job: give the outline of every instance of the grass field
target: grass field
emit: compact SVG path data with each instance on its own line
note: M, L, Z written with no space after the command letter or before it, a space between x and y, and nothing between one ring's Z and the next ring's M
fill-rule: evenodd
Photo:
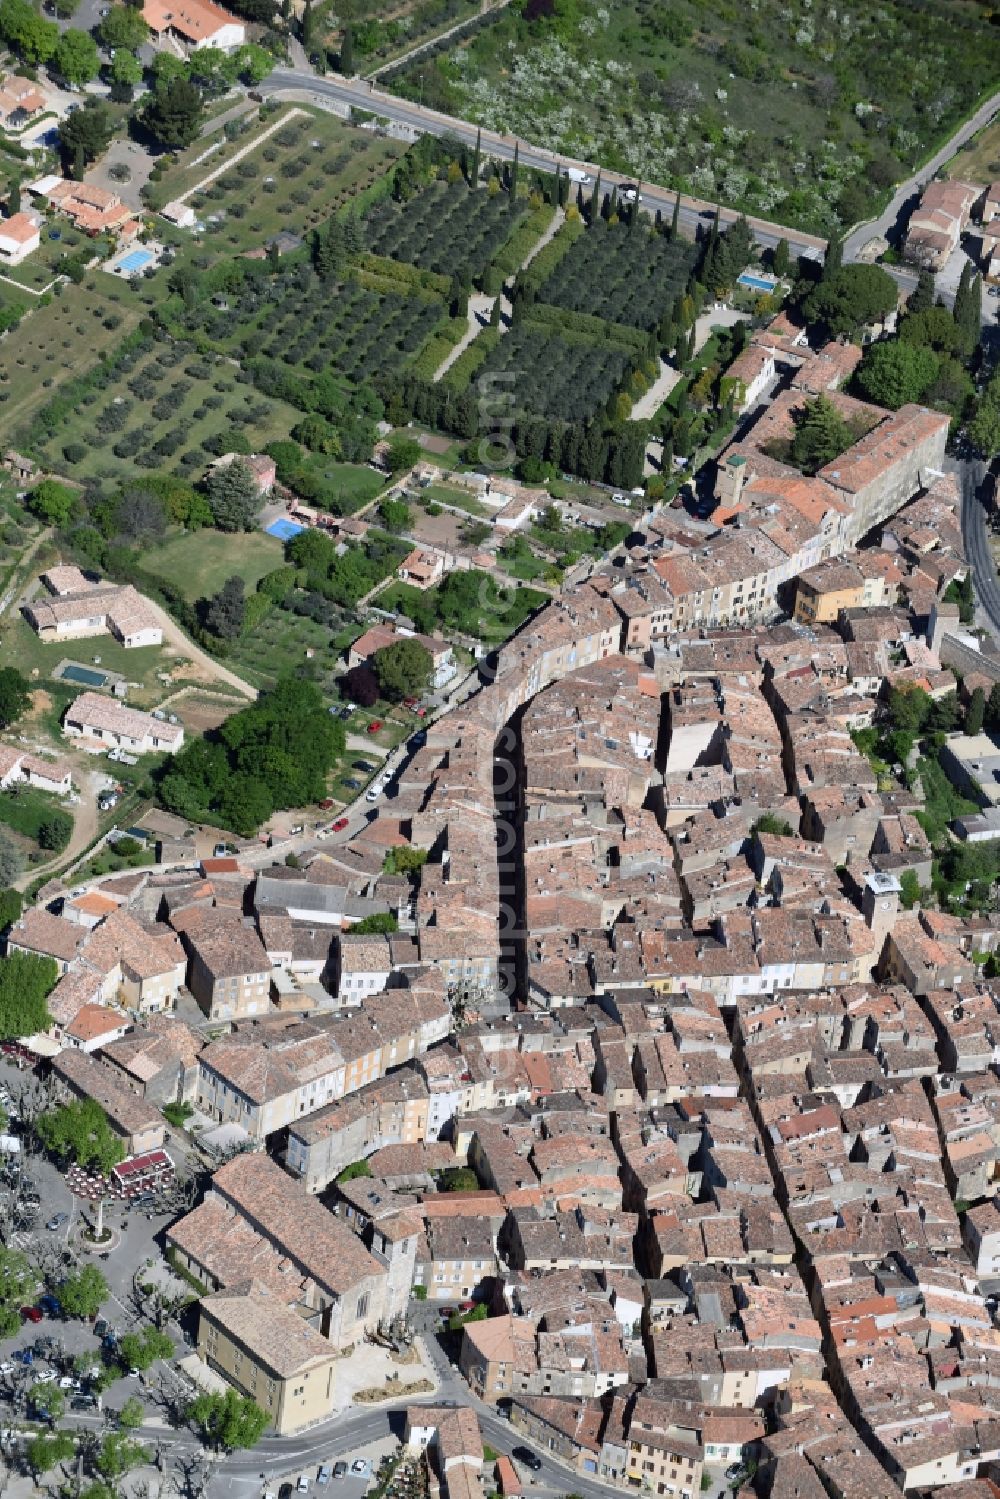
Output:
M237 574L243 578L248 592L253 591L260 577L282 565L283 553L281 542L258 531L234 534L205 530L195 533L179 535L143 554L143 565L147 570L173 583L191 603L216 593L229 576Z
M944 171L949 177L976 184L988 185L1000 176L1000 121L994 121L977 134L948 163Z
M173 469L192 479L200 478L213 458L233 445L219 441L229 429L237 429L255 451L273 439L286 436L300 415L282 401L263 396L250 385L240 383L232 365L214 354L199 355L181 346L159 343L140 356L103 391L90 392L78 409L68 416L42 450L52 465L76 478L124 476Z
M13 280L24 286L40 290L49 285L62 268L62 264L66 259L75 258L78 252L88 247L92 255L104 254L102 249L66 220L61 221L43 226L39 248L20 266L11 267L4 272Z
M714 0L565 0L536 0L497 11L494 23L418 59L390 79L391 88L428 106L642 178L822 233L865 217L887 187L926 157L997 81L1000 40L985 10L970 0L885 0L876 8L861 0L820 7L807 0L745 6Z
M206 227L200 241L207 249L229 254L256 248L281 230L302 235L374 184L405 148L399 143L350 126L323 112L301 111L189 201ZM206 150L203 139L183 153L178 164L147 190L148 201L156 207L187 192L289 113L255 122L251 130L224 145L196 166L191 163Z
M55 393L62 381L86 371L101 353L114 347L139 321L141 310L124 300L117 304L111 295L117 291L113 278L101 276L107 290L95 279L78 286L68 286L42 306L35 299L19 327L0 339L0 427L7 438Z

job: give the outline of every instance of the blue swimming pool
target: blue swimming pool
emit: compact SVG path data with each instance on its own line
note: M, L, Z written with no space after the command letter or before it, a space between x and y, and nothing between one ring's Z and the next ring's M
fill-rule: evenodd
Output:
M272 535L283 541L287 541L305 529L302 525L285 518L277 518L266 529L266 534Z
M745 272L738 279L738 284L765 294L771 294L777 282L773 279L768 279Z
M67 664L61 674L63 680L73 681L85 686L100 687L106 684L109 679L107 674L77 664Z
M137 249L132 251L119 262L118 270L130 274L144 269L156 259L153 253L144 249Z

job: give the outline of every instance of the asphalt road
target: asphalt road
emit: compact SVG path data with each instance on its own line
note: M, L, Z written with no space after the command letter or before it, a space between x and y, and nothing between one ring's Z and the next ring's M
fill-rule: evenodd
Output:
M315 96L317 101L363 108L424 133L450 134L469 146L475 146L478 127L370 87L367 81L322 77L307 71L276 69L260 87L261 91L274 94L300 90ZM574 160L511 136L502 136L483 130L482 145L489 154L503 160L511 160L517 145L520 164L527 169L553 173L558 162L564 169L573 166L594 175L600 170L602 184L609 188L634 180L593 163ZM793 255L823 255L826 240L752 217L751 224L758 242L767 249L785 238ZM682 196L679 223L692 238L698 226L708 227L716 211L713 204ZM652 185L642 184L642 202L646 209L672 215L676 192ZM724 225L739 217L735 211L723 208L719 217Z
M986 515L981 495L986 473L986 464L979 460L962 460L948 465L958 476L962 492L961 526L966 555L971 567L976 596L996 635L1000 637L1000 584L989 548Z

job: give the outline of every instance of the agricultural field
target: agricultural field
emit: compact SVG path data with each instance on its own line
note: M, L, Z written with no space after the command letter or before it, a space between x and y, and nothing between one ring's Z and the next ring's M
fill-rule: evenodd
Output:
M1000 38L987 10L973 0L882 0L844 0L832 7L805 0L745 6L708 0L534 1L499 10L493 23L423 54L388 80L394 91L436 109L632 175L819 233L838 231L870 215L888 188L928 155L995 85L1000 69Z
M139 321L140 311L121 299L127 294L111 277L101 276L44 299L24 298L31 303L19 326L0 339L0 420L6 434L12 434L49 400L62 383L92 366L99 355L114 348ZM0 307L7 298L8 287L0 295Z
M622 387L637 358L634 349L609 342L602 343L570 332L556 333L555 328L526 319L515 323L482 364L481 374L494 377L508 375L515 410L567 421L585 421L603 410Z
M223 144L217 153L205 157L205 141L200 139L146 189L146 201L154 208L185 194L256 140L253 148L189 200L205 227L200 241L208 249L227 254L255 248L282 231L302 236L377 183L405 148L398 142L348 125L327 113L297 108L271 135L264 136L279 119L249 117L246 131ZM191 242L185 231L178 244Z
M325 371L331 365L350 380L361 382L378 370L401 367L410 361L447 313L443 303L434 293L408 289L402 281L396 289L369 290L355 275L343 283L322 283L305 267L299 267L260 284L249 282L225 305L203 304L184 316L185 326L199 331L226 350L280 359L285 366L313 372Z
M41 457L76 478L123 476L172 469L189 478L200 478L210 461L244 441L252 452L287 434L299 415L283 402L263 396L250 385L240 382L238 370L217 355L196 353L190 343L159 342L126 358L115 380L105 388L89 390L78 405L38 447Z
M448 277L457 276L464 282L478 282L529 208L526 200L519 200L513 209L508 195L500 191L491 196L487 188L470 189L463 180L453 184L435 182L405 204L383 199L370 210L366 222L370 247L378 253Z
M538 289L538 300L569 310L600 316L610 322L633 326L647 331L658 327L664 315L670 311L677 297L684 293L689 276L699 261L699 248L687 240L667 237L661 230L641 225L633 229L624 223L608 224L599 216L588 230L576 237Z

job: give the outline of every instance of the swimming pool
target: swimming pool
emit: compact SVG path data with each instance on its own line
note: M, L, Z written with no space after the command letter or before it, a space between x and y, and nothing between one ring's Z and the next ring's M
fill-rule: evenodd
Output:
M266 529L266 534L272 535L283 541L290 539L305 529L302 525L285 518L277 518Z
M121 272L130 274L142 270L155 260L153 253L145 249L137 249L132 251L119 262L117 269Z
M61 675L62 679L79 683L87 686L100 687L105 685L109 679L106 674L96 670L75 664L68 664L63 669Z
M773 279L767 279L748 273L743 273L738 279L738 284L769 295L774 289L777 282Z

